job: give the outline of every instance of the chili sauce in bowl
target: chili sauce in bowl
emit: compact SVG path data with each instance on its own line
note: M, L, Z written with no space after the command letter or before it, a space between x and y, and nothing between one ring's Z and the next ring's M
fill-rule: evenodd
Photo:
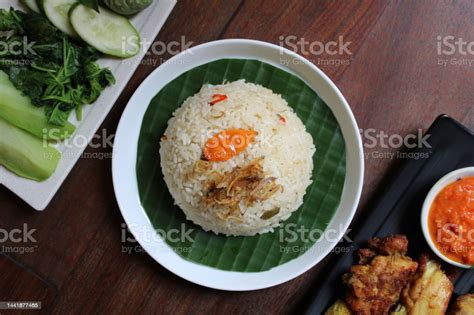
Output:
M474 167L470 167L457 170L446 175L437 182L430 191L425 200L422 212L422 224L423 232L428 243L434 252L441 258L447 262L456 266L466 268L470 268L474 267Z

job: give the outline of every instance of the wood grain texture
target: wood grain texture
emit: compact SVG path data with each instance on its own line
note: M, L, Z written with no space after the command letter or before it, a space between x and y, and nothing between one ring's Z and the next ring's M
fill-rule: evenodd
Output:
M421 129L426 130L437 115L447 113L474 130L473 98L474 66L438 66L438 58L461 57L474 60L474 56L439 56L437 52L437 36L452 35L470 41L474 40L474 9L471 1L416 1L349 0L345 1L264 0L231 1L206 0L180 0L157 39L166 43L180 40L182 36L196 44L222 38L253 38L279 44L283 36L322 42L337 41L341 35L349 43L350 54L336 55L299 52L318 65L338 86L347 99L361 128L365 130L370 128L390 134L406 135ZM225 292L203 288L180 279L160 266L138 248L132 253L122 253L122 219L115 200L112 186L110 159L81 158L47 209L41 213L37 213L3 187L0 188L0 227L9 230L26 224L36 230L37 246L33 253L13 254L0 258L1 287L0 300L15 299L41 299L46 311L56 313L129 312L193 314L202 313L288 313L304 307L323 263L294 280L273 288L251 292ZM135 74L98 133L113 134L125 105L133 92L148 74L172 54L148 56ZM389 175L400 161L369 156L366 160L364 191L358 214L363 214L383 178ZM111 154L111 147L98 149L88 148L85 153ZM348 60L346 65L317 64L322 60ZM388 150L378 146L366 152Z
M2 280L1 296L0 301L11 302L18 301L41 302L42 306L41 311L47 312L52 310L57 293L57 289L51 284L46 281L39 275L33 271L1 254L0 259L1 280ZM27 313L32 311L30 310L26 310L22 311L15 311L15 313ZM9 310L5 312L14 312ZM4 312L3 310L0 313Z

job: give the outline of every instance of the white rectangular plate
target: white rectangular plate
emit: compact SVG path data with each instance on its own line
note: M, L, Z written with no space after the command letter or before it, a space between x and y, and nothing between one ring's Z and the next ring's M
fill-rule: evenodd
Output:
M83 107L83 118L81 122L75 121L75 114L71 114L71 122L77 126L74 136L66 142L60 143L57 147L62 154L61 160L54 174L47 180L40 183L19 177L0 166L0 183L12 191L35 209L40 211L45 209L77 161L118 98L138 66L175 5L177 0L155 0L152 5L132 18L131 21L140 33L142 40L142 49L135 57L123 60L110 58L103 58L98 62L103 66L110 67L116 79L116 84L106 89L94 104ZM15 8L26 10L19 0L5 0L0 3L0 7L7 9L11 6Z

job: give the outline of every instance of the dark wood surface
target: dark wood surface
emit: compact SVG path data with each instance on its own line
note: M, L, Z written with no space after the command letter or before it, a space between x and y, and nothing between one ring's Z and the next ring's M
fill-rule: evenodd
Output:
M310 41L337 41L340 36L349 43L350 54L337 55L301 53L318 65L335 82L347 99L361 128L366 130L370 128L390 134L406 135L428 127L439 114L446 113L474 130L474 65L438 65L438 58L462 58L474 60L474 55L438 56L437 37L450 35L474 42L474 4L469 0L358 1L254 0L180 0L156 40L167 43L184 37L197 44L222 38L252 38L279 44L281 36L295 36ZM36 229L31 253L3 253L0 257L0 300L37 300L43 302L43 311L61 314L67 312L82 313L111 312L136 313L287 313L305 306L324 262L297 278L279 286L254 292L225 292L204 288L185 281L165 270L145 253L121 253L122 218L115 199L111 178L111 159L81 158L44 212L36 212L4 187L0 187L0 227L9 231L27 224L29 228ZM354 225L361 217L384 178L390 175L400 161L369 156L366 160L366 167L363 194ZM123 109L133 92L149 73L170 55L149 56L138 70L98 132L114 133ZM111 153L111 148L95 149L89 147L86 152ZM344 60L342 65L328 65L328 60ZM391 151L378 146L366 152ZM14 246L7 242L0 245Z

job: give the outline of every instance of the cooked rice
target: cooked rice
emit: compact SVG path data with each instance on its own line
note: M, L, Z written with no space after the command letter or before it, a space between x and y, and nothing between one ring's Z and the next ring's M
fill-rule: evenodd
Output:
M302 205L306 188L310 185L313 166L312 157L315 151L312 137L305 129L304 125L284 99L267 88L240 80L220 85L204 85L199 93L186 99L182 105L173 114L160 144L161 165L165 181L175 202L184 212L188 219L201 226L204 230L227 235L252 235L271 231ZM241 201L236 211L230 213L228 205L210 204L205 201L210 181L214 178L230 172L237 167L244 167L259 159L265 176L277 178L275 183L283 187L266 200L251 203ZM196 170L196 163L201 160L206 141L215 134L228 129L244 129L258 131L257 137L242 153L224 162L208 162L206 170ZM215 94L227 95L227 99L212 106L208 104Z

